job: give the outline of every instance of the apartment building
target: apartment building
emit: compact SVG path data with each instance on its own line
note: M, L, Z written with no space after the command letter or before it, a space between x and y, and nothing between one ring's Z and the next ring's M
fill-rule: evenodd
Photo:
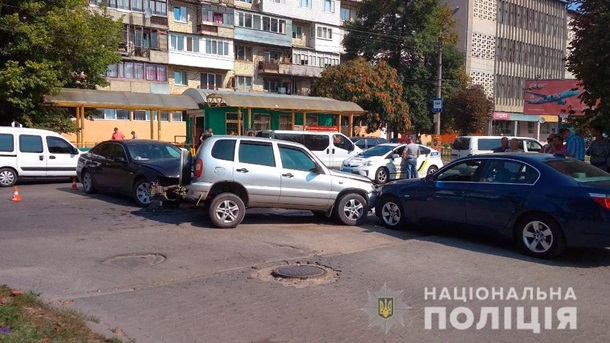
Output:
M558 119L557 114L550 114L546 116L523 115L525 79L561 79L565 77L565 61L567 34L567 12L564 1L558 0L449 0L448 5L461 7L455 16L460 37L459 47L466 55L466 71L474 83L482 85L489 96L493 98L495 108L489 133L496 134L544 137L556 127Z

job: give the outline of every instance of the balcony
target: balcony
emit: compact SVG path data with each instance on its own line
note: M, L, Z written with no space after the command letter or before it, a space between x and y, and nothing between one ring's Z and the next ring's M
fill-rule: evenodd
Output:
M259 61L258 65L258 69L259 73L264 73L279 74L279 70L280 64L276 62L269 62Z
M168 19L167 17L159 16L152 16L150 19L151 26L152 25L157 26L161 26L168 27Z
M303 65L294 65L290 65L288 74L299 77L310 78L317 78L321 77L321 74L324 68L315 66Z
M232 7L234 7L234 0L208 0L206 1L212 4L220 5L224 5Z

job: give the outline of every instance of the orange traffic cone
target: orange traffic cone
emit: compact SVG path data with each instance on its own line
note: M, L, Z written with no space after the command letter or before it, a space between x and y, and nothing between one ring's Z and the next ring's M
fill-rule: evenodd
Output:
M78 190L78 188L76 182L76 178L73 178L73 184L72 182L71 190Z
M18 187L16 185L14 188L14 194L10 201L17 202L21 202L22 200L20 196L18 191Z

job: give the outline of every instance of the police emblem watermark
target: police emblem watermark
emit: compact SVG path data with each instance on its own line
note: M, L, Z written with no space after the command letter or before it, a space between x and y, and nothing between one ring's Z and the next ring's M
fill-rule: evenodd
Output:
M369 327L378 326L387 334L392 326L399 325L404 326L403 317L409 307L402 300L403 291L394 292L385 285L377 292L372 292L367 291L368 295L368 304L361 309L369 316Z

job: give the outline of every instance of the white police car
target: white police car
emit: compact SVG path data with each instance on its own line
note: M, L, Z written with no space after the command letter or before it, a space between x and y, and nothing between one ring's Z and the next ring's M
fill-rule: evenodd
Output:
M385 144L380 144L364 151L358 155L347 159L341 164L341 171L365 176L378 183L382 184L394 179L405 178L401 169L401 155L407 144L387 143ZM417 160L418 173L420 178L437 171L443 164L440 153L437 151L423 145L419 145L420 155Z

